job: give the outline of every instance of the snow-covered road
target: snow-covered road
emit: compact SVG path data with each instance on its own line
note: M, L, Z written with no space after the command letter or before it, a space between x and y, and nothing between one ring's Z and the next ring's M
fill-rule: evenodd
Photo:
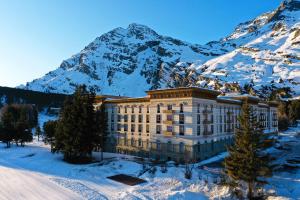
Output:
M0 161L0 195L1 193L0 199L15 200L21 200L25 199L36 200L48 200L70 199L75 200L81 198L79 196L71 191L64 188L53 182L47 177L37 173L35 173L25 170L8 167L1 166L1 158Z

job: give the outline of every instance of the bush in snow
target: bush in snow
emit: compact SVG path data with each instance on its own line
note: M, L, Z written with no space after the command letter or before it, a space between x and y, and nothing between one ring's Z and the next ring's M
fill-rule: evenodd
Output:
M167 171L167 164L166 163L162 163L160 167L160 169L162 173L166 173Z
M152 177L154 177L157 170L155 166L151 168L150 168L148 172L149 172L150 177L154 178Z

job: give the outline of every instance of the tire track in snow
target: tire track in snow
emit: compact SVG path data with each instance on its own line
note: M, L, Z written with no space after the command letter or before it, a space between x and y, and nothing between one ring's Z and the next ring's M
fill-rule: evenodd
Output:
M64 187L71 190L76 193L83 197L84 199L93 200L107 200L109 199L95 190L91 188L87 187L87 186L80 182L74 181L58 178L51 178L51 180Z

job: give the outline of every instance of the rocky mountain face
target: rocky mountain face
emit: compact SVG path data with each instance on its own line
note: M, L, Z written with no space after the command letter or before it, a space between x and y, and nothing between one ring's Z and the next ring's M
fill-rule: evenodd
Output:
M130 24L127 29L117 28L97 38L79 53L66 60L55 70L38 79L32 81L21 87L27 89L41 91L61 93L72 93L77 85L85 84L96 89L97 93L127 96L143 96L145 90L161 88L187 86L194 86L205 87L225 91L230 91L253 92L263 95L279 88L290 88L294 94L300 94L300 0L285 0L275 11L261 15L253 20L238 25L232 34L218 41L209 42L205 45L192 44L169 37L162 36L146 26L137 24Z

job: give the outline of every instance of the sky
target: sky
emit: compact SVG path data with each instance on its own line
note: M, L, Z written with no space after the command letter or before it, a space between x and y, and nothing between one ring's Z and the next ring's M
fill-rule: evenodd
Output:
M97 37L117 27L126 27L132 22L147 25L158 33L193 43L204 44L210 41L219 39L231 33L238 24L252 19L265 12L271 11L278 7L282 0L25 0L0 0L0 86L14 87L40 77L48 72L57 68L63 60L68 58L77 53Z

